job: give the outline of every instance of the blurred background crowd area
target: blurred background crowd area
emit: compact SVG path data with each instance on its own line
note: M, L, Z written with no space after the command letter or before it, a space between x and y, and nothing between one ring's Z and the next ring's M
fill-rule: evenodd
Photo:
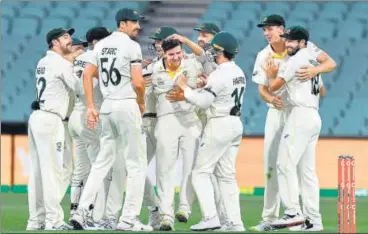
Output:
M285 18L287 26L300 25L309 28L311 40L330 55L339 64L335 71L322 76L327 92L321 103L320 113L323 121L321 136L330 137L368 137L368 131L368 48L367 44L368 22L368 2L270 2L211 2L207 1L143 2L102 2L98 1L82 2L51 2L1 1L1 38L2 114L2 123L26 123L31 112L30 106L36 95L34 71L37 63L47 50L46 33L53 27L75 27L77 36L83 39L87 30L94 26L105 26L112 30L116 30L115 14L121 7L131 7L145 15L146 19L141 23L142 31L139 40L145 57L151 57L147 48L152 41L148 38L161 26L173 26L182 34L196 41L198 34L193 28L203 22L214 22L224 30L232 32L240 42L240 52L236 58L236 62L245 72L247 79L247 85L241 117L244 128L244 136L263 136L267 107L259 96L257 87L251 80L252 71L257 53L267 45L262 29L257 28L256 24L269 14L280 14Z

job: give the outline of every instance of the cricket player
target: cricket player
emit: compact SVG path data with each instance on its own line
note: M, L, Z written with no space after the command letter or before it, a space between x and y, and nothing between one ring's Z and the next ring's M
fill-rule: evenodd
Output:
M79 201L90 171L91 167L95 160L100 149L100 139L101 126L97 124L96 129L89 129L85 121L87 117L86 114L87 108L83 88L83 72L87 64L91 62L91 56L93 59L93 48L98 41L110 35L110 33L106 28L100 27L90 28L86 34L86 42L73 38L73 42L76 49L84 51L84 46L88 46L88 50L84 53L78 56L73 62L74 66L73 68L74 76L78 84L78 89L76 92L75 104L69 120L69 131L74 141L76 158L71 187L71 206L70 217L72 218L78 207ZM98 194L93 209L93 214L88 217L87 225L89 229L97 228L95 222L101 219L104 213L107 196L111 180L111 172L105 179L104 185ZM94 100L97 110L99 110L103 99L98 83L98 79L94 78Z
M145 87L142 75L142 55L140 45L133 40L138 36L140 29L139 21L144 18L131 8L123 8L117 12L115 17L118 29L109 36L98 42L93 50L94 56L93 61L85 68L83 81L87 105L88 126L93 129L100 118L102 127L100 145L103 146L92 166L90 174L81 197L78 209L71 221L75 229L85 229L86 221L89 208L103 183L104 178L113 166L116 157L122 157L122 155L116 155L116 146L127 147L124 153L127 175L126 195L122 214L116 228L117 230L134 231L152 231L152 227L142 224L138 219L141 210L147 166L147 160L145 136L142 123L142 117L145 107L144 95ZM104 99L98 114L93 99L93 75L98 69L99 84ZM117 139L122 139L118 143Z
M300 81L296 74L299 68L306 65L310 65L314 66L319 63L306 47L309 40L309 34L307 30L300 26L292 26L280 37L286 38L285 42L288 54L290 58L283 66L277 75L270 75L269 87L271 91L278 91L282 86L286 88L286 97L289 101L291 110L285 124L280 142L277 162L276 162L280 196L285 208L284 216L280 219L274 221L271 225L279 228L304 223L304 218L301 212L299 201L299 191L298 187L300 187L305 216L309 217L308 225L303 225L302 231L323 231L321 215L319 211L319 188L315 165L315 153L317 141L321 130L321 119L318 112L320 91L322 83L319 75L306 82ZM300 185L298 186L298 178L300 178Z
M156 31L154 35L149 37L155 41L151 46L151 53L155 53L155 58L148 63L143 69L143 77L145 81L147 89L146 90L145 102L146 106L145 112L143 116L143 123L146 134L147 152L147 156L148 164L151 162L155 154L156 148L156 139L154 133L157 121L156 104L156 100L155 96L152 92L148 92L149 88L152 83L152 78L153 68L158 61L164 56L161 45L163 40L169 36L174 34L178 32L174 28L166 26L162 26ZM149 221L148 225L152 226L155 229L159 229L160 220L159 215L158 201L154 191L154 187L148 177L146 177L145 187L144 200L146 204L149 211Z
M208 75L216 69L217 65L215 61L209 63L208 59L212 56L207 56L207 52L208 46L213 39L215 35L221 31L218 25L209 22L205 22L198 27L193 30L200 32L196 43L204 49L205 54L201 56L196 57L198 61L202 63L205 71ZM226 220L225 212L217 179L215 175L212 175L211 178L214 190L215 199L216 203L216 207L220 221L221 225L225 224ZM200 108L198 112L200 118L202 122L203 127L205 127L207 120L207 118L205 114L206 110Z
M239 51L239 45L234 36L227 32L217 33L211 42L212 47L209 51L214 60L218 66L215 71L209 75L206 86L198 91L191 89L187 84L186 78L182 77L178 79L177 84L184 92L184 96L187 101L199 107L207 109L207 116L208 120L201 139L198 154L192 175L192 182L201 208L202 220L197 224L189 228L194 231L201 231L219 229L222 231L245 231L240 212L239 191L235 177L235 164L242 135L242 124L239 118L246 83L245 76L242 70L237 66L233 60L235 56ZM213 173L217 178L227 219L225 224L221 225L216 209L212 182L210 177ZM170 93L167 98L172 101L176 101L181 100L181 96ZM213 132L219 128L223 129L221 136Z
M202 126L200 121L194 110L194 106L185 102L172 103L166 99L167 92L174 88L176 79L185 72L190 79L190 83L193 88L197 88L197 78L202 72L201 67L195 60L183 59L183 49L180 41L172 39L164 39L161 46L164 52L164 57L155 64L152 75L152 86L149 92L153 92L157 101L156 107L157 115L157 122L155 130L155 136L157 141L156 152L156 170L157 190L159 201L159 213L162 218L160 224L160 230L165 231L169 231L174 230L174 211L175 179L175 174L177 159L180 151L183 156L183 176L181 185L179 211L183 214L184 223L187 220L191 212L191 208L193 200L193 189L190 180Z
M272 92L268 89L269 82L267 77L267 73L264 69L266 63L270 60L278 66L286 61L289 57L286 50L285 41L280 35L285 31L285 22L282 16L274 14L268 16L257 26L263 29L264 35L269 44L262 50L258 53L255 64L252 78L253 82L257 83L260 95L267 104L269 108L266 119L265 127L264 160L265 185L264 204L261 222L255 226L249 228L254 231L267 231L272 229L271 223L279 218L280 200L276 170L276 163L278 155L278 149L282 131L290 110L290 105L285 96L285 88ZM312 66L306 65L301 67L297 73L298 79L307 80L315 76L320 73L332 71L337 65L327 54L312 43L308 41L307 48L310 54L319 62L319 66Z
M64 56L72 52L72 41L71 36L74 32L74 29L55 28L47 33L46 39L49 49L44 57L38 62L35 74L36 78L37 95L37 99L32 105L33 111L29 120L28 134L30 153L32 166L28 188L29 217L28 221L27 230L38 230L42 229L51 230L68 230L73 228L64 222L64 214L60 203L65 194L66 190L68 184L66 180L66 172L63 167L71 164L69 156L67 161L64 154L65 140L65 127L62 121L66 119L69 103L69 92L76 89L76 83L72 71L72 65Z
M206 86L202 89L198 90L194 90L187 85L187 78L181 76L176 83L184 92L185 99L189 102L199 107L207 109L207 116L208 120L201 138L198 154L192 174L192 182L200 205L202 216L202 220L197 224L189 228L194 231L201 231L219 229L222 231L245 231L241 218L239 196L239 189L236 182L235 173L235 165L239 147L242 137L242 124L239 117L246 84L245 76L242 70L237 66L233 60L239 49L239 45L234 36L227 32L217 33L211 42L212 49L209 51L218 65L215 71L210 74ZM214 174L217 178L226 213L227 220L225 224L221 226L216 209L211 174ZM169 95L169 101L181 100L181 96L173 96ZM216 131L221 128L221 134L217 134Z

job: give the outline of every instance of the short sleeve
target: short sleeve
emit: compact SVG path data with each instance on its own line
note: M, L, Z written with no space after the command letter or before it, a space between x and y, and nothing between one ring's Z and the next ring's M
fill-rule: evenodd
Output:
M73 71L73 64L68 62L64 62L63 60L63 64L62 66L57 68L60 72L59 78L63 80L66 85L71 89L75 91L76 89L77 91L78 84L78 80L76 79L75 78Z
M310 55L315 59L317 59L323 52L323 50L322 50L317 46L313 43L309 41L307 44L307 49Z
M131 65L141 65L142 63L143 58L142 57L142 53L141 48L139 44L133 41L132 42L131 48L130 50L129 57Z
M216 75L218 74L214 72L213 74L212 72L208 78L208 81L206 85L203 89L206 91L210 92L212 94L216 97L217 97L224 87L221 82L222 80Z
M97 68L97 61L98 61L97 57L98 53L97 54L98 47L96 46L92 51L88 57L87 55L86 61L91 64L95 65Z
M266 73L263 71L262 66L262 65L265 61L265 60L261 54L262 53L258 53L255 63L252 75L252 81L258 84L265 85L269 86L268 85L268 79Z

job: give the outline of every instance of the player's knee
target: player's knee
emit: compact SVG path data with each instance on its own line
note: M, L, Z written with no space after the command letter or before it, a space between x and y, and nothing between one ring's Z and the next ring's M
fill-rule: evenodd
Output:
M276 166L277 168L277 172L280 174L286 174L292 171L292 168L290 163L281 162L277 162Z

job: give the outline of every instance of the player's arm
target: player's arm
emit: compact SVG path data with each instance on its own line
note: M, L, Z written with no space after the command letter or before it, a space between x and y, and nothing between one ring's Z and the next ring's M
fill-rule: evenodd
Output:
M200 56L203 52L204 54L204 50L196 43L187 38L187 37L176 34L174 34L168 37L169 38L178 40L189 48L196 56Z
M316 59L319 64L316 66L303 66L298 70L296 74L299 79L302 80L308 80L314 77L319 74L323 73L327 73L333 71L337 66L336 62L324 51L323 51L316 46L317 45L311 44L311 48L307 48L310 54Z
M271 93L271 91L269 87L269 82L266 82L266 81L270 75L272 77L277 75L279 68L275 66L273 60L266 60L265 65L265 67L261 66L259 56L257 56L252 78L253 81L258 84L258 89L260 97L265 101L272 104L277 108L281 109L283 106L282 96L277 96Z
M218 78L217 80L214 75L213 76L213 72L209 77L207 85L202 89L198 89L194 90L188 86L187 79L186 77L182 76L178 79L176 83L178 87L184 91L184 95L185 99L194 105L205 109L211 106L217 96L218 93L222 91L221 85Z
M295 67L296 67L295 63L293 61L289 61L283 65L278 71L277 74L274 72L270 72L268 77L270 82L269 87L270 90L272 91L276 91L278 90L289 81L294 77L296 71Z
M324 87L323 85L320 89L320 96L323 97L324 97L326 92Z
M65 58L69 61L73 63L76 58L83 53L84 53L84 51L80 49L79 50L72 52L64 56L64 58Z
M132 80L132 84L137 95L137 102L139 106L142 115L143 115L145 107L145 83L143 78L142 67L142 56L141 49L138 43L134 42L130 57L131 75Z
M59 78L64 81L64 82L74 93L78 88L78 82L73 73L73 64L68 62L65 62L63 65L57 68L60 72Z
M324 97L326 92L326 90L324 86L323 80L321 77L319 81L320 81L320 91L319 89L320 93L319 92L320 96L320 97Z
M94 77L98 77L97 74L97 66L93 64L90 63L86 65L86 66L83 73L83 83L86 100L87 107L95 109L94 101L93 96L93 79Z

